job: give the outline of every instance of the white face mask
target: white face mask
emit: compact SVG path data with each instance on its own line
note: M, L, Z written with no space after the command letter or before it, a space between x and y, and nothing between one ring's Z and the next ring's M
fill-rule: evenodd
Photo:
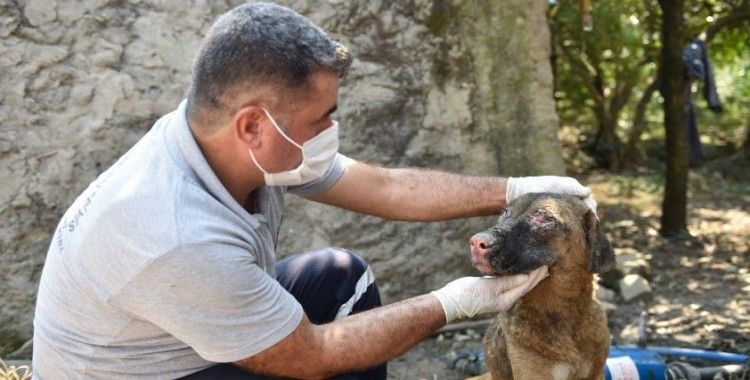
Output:
M299 185L310 182L321 177L325 174L332 164L339 147L338 136L338 122L334 121L332 125L301 145L301 146L286 135L271 116L267 110L263 109L276 130L288 141L302 151L303 157L302 161L299 166L293 169L276 173L270 173L263 168L258 162L254 156L252 150L249 150L250 156L255 165L263 172L266 185L271 186L288 186Z

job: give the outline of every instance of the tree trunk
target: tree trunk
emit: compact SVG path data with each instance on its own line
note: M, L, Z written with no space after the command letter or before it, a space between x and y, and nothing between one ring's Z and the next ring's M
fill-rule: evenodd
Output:
M454 16L459 26L452 36L461 38L469 56L466 62L457 62L463 69L455 73L457 81L474 78L476 91L471 95L474 126L478 131L489 130L488 141L493 145L499 168L498 174L509 175L522 175L564 173L565 169L561 157L561 146L556 134L559 122L554 103L552 69L549 61L551 42L547 20L547 1L516 0L499 2L491 0L457 2Z
M664 120L666 132L666 144L667 162L666 181L662 208L661 229L660 233L664 236L669 237L687 234L687 191L688 169L687 139L685 126L686 116L685 108L686 104L686 83L685 70L681 58L681 54L685 40L685 28L683 16L684 0L658 0L662 11L662 53L660 69L660 75L662 79L661 91L664 99Z
M654 94L658 88L659 80L655 79L647 86L637 104L634 113L632 128L631 129L626 142L622 150L620 161L628 165L635 163L640 156L640 153L637 148L637 145L646 127L646 115L647 107L651 100Z
M619 119L619 114L615 114L611 111L606 109L606 104L599 104L595 113L597 118L598 130L594 143L593 152L600 162L601 166L613 171L617 171L621 168L620 153L622 147L622 143L616 133L617 123Z

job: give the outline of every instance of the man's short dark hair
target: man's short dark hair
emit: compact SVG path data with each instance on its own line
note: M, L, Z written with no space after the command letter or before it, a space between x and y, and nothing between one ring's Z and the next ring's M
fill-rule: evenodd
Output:
M234 8L218 18L203 41L194 63L192 81L188 97L188 115L192 118L207 108L214 109L219 108L221 97L227 89L239 85L250 88L270 85L288 89L298 88L308 83L311 74L318 70L328 70L343 78L353 60L347 48L329 37L323 30L304 17L289 8L269 3L247 3Z

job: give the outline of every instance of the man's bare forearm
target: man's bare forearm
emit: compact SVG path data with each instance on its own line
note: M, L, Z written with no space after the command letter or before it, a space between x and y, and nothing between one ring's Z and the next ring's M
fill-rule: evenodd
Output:
M356 314L328 324L314 327L315 333L323 344L325 350L326 366L331 371L327 376L342 372L371 368L396 357L404 352L445 324L445 316L441 305L437 298L428 294L401 301Z
M312 325L305 316L295 331L278 343L262 352L234 363L251 372L293 378L327 378L336 374L347 373L374 367L401 354L445 324L445 314L439 300L435 296L427 294L362 312L324 325Z
M498 213L506 204L506 178L496 177L475 177L430 170L410 168L391 169L355 161L351 161L342 178L331 188L325 192L307 197L312 200L329 204L346 209L391 220L414 221L433 221L494 214Z
M507 179L499 177L487 177L467 176L437 171L408 169L388 169L388 175L390 179L387 191L390 205L400 205L391 209L388 218L392 219L414 221L431 221L476 216L497 214L506 204L505 192Z

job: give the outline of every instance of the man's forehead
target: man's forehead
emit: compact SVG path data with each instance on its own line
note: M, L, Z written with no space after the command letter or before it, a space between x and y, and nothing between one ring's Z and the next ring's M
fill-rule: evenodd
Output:
M309 89L308 95L321 100L322 101L328 101L333 100L335 105L335 99L337 98L339 85L339 79L334 73L323 71L318 71L310 76Z
M324 72L317 72L311 76L310 84L305 87L303 96L306 109L309 109L314 115L309 115L315 119L323 118L337 110L337 105L339 78L332 73Z

